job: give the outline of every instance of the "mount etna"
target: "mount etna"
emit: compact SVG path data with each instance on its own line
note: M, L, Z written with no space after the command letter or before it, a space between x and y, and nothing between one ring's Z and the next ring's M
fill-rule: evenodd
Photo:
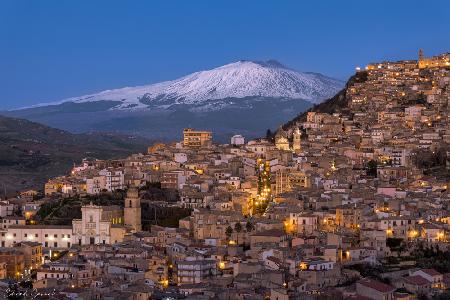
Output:
M153 139L164 140L171 140L179 138L183 127L195 127L212 130L216 140L223 141L233 134L239 133L251 137L262 136L267 128L274 128L313 106L334 95L344 86L344 82L316 73L295 71L275 61L258 62L254 61L239 61L210 70L196 72L178 79L149 85L108 90L93 94L65 99L58 102L46 103L1 113L5 115L23 118L75 133L98 131L117 132L138 135Z

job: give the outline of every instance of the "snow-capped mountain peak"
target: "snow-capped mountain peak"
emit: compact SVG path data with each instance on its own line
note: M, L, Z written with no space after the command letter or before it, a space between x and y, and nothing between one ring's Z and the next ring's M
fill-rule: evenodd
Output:
M275 60L263 61L250 61L242 60L209 70L196 72L175 80L141 86L107 90L94 94L66 99L55 104L59 104L67 102L82 103L106 100L111 101L116 101L120 103L110 109L145 109L151 107L169 107L175 105L183 105L208 106L208 102L216 102L221 99L239 99L250 97L297 99L306 100L313 103L317 103L332 96L343 87L343 82L315 73L303 73L287 68Z

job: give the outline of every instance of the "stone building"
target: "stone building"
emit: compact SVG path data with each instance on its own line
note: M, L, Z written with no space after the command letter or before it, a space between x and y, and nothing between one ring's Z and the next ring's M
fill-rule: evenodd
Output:
M75 219L72 221L73 229L73 241L79 245L96 244L111 244L111 231L117 227L112 227L113 224L123 224L123 212L121 208L117 206L99 206L91 204L82 206L82 219Z
M141 223L141 208L139 194L138 189L134 187L130 187L127 193L127 197L125 198L124 213L124 225L129 227L134 232L141 231L142 228Z

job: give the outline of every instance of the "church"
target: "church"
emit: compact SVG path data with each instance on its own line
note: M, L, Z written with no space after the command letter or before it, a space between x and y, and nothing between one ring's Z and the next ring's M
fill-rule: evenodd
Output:
M98 206L91 203L87 205L81 206L82 218L72 220L72 240L73 244L83 245L96 244L111 244L123 241L125 235L131 233L137 232L142 230L141 221L141 208L138 190L136 187L130 187L127 192L127 195L124 201L124 208L115 205L109 206Z
M292 134L292 142L290 142L289 137L289 132L284 130L280 125L280 127L275 136L275 145L278 150L288 151L292 151L297 153L302 151L301 150L301 132L299 128L294 129L294 131Z
M445 67L449 67L450 65L450 53L445 53L438 56L435 56L430 58L426 58L422 49L421 50L420 48L419 53L418 65L420 69L431 68Z

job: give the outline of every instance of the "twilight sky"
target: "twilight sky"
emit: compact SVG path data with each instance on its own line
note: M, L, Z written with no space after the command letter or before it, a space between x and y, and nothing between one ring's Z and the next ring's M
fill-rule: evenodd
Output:
M355 66L383 60L415 59L419 48L423 48L427 56L450 51L450 12L448 1L385 0L369 1L323 0L319 1L259 0L195 0L128 1L102 0L88 1L44 0L40 1L2 0L0 4L0 110L59 100L107 89L146 84L173 79L196 71L212 68L241 59L256 60L275 59L292 68L302 71L314 71L345 80L353 73Z

